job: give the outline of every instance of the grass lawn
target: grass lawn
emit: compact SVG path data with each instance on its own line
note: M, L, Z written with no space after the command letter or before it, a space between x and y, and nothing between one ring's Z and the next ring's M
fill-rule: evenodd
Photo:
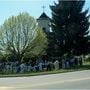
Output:
M53 74L62 73L71 72L85 70L89 70L90 68L90 62L85 62L83 66L81 67L75 67L67 69L62 69L55 71L56 70L50 71L46 71L38 72L34 72L22 74L11 74L7 75L5 74L1 74L0 77L20 77L33 76L42 75Z

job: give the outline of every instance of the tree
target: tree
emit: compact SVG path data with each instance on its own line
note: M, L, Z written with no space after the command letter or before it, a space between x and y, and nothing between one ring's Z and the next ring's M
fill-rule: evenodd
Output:
M82 54L87 53L88 47L89 34L89 27L90 23L89 21L90 15L88 13L88 9L84 11L83 12L83 7L85 3L85 0L78 0L70 1L58 0L58 3L54 3L54 4L55 5L51 6L50 7L52 11L52 29L55 34L55 38L61 51L61 55L64 55L62 54L67 53L74 52L74 54L78 54L78 55Z
M49 42L48 45L47 53L48 57L59 57L60 56L60 52L58 51L60 51L58 47L57 43L55 39L55 34L52 32L51 32L47 34L48 42Z
M21 13L17 16L13 16L9 18L9 19L5 21L3 25L1 26L0 31L0 50L2 53L7 55L8 54L12 55L10 56L14 55L12 56L17 57L15 58L20 61L25 57L29 57L27 56L31 57L33 55L37 55L42 54L44 53L48 43L47 44L47 39L45 33L43 33L43 31L39 28L37 23L36 20L27 13Z

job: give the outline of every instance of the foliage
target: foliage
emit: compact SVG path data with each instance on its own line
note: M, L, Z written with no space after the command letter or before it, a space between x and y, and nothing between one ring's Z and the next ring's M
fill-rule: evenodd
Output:
M39 55L41 53L45 52L45 48L47 47L47 41L45 33L44 34L40 28L39 28L37 23L36 20L27 13L21 13L17 16L13 16L9 18L9 19L5 21L3 25L1 26L0 31L0 51L3 53L7 55L7 54L12 56L13 54L17 59L18 60L24 59L22 58L28 54L26 53L30 53L28 55L30 58L31 54L32 51L32 55Z
M61 53L61 54L68 53L73 52L71 53L78 54L82 54L87 53L88 47L88 41L90 36L89 35L89 24L90 26L89 17L90 17L88 13L88 9L84 11L83 12L83 7L85 3L85 0L78 0L70 1L58 0L58 3L54 3L54 5L50 7L52 11L52 29L55 34L55 38L57 42L59 47L60 47Z

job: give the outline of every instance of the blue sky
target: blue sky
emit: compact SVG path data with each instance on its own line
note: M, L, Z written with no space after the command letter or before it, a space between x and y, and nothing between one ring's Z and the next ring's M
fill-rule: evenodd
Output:
M46 6L45 11L47 14L47 15L51 17L51 12L49 6L50 5L54 4L53 3L53 1L58 1L56 0L0 0L0 25L3 24L4 20L8 18L13 15L17 15L21 12L27 12L32 16L36 18L38 18L42 12L43 11L42 7L43 5ZM90 1L88 0L86 0L86 2L84 8L85 9L86 8L90 8Z

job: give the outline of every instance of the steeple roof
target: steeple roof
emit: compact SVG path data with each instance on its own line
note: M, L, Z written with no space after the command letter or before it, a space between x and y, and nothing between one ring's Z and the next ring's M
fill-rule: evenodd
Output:
M43 12L38 19L49 19L49 17L45 14L47 13Z

